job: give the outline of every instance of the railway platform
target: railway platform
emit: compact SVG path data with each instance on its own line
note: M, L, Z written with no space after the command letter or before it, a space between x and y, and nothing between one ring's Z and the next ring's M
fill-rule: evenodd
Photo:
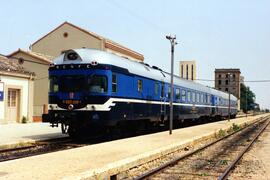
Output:
M108 179L113 175L117 174L131 168L162 156L163 155L173 152L178 149L183 148L191 144L207 138L213 137L221 129L226 130L232 127L233 123L239 125L248 124L253 122L257 119L269 115L264 113L264 115L252 116L239 118L228 121L226 120L195 126L174 130L171 136L167 131L153 134L134 137L96 144L68 150L45 154L37 156L4 162L0 163L0 178L7 179Z
M10 148L19 146L23 146L24 144L33 143L37 141L44 140L46 140L56 138L67 137L67 135L63 135L61 132L61 128L60 127L56 128L52 128L48 125L50 124L38 123L17 124L13 123L15 124L4 124L0 125L0 149Z

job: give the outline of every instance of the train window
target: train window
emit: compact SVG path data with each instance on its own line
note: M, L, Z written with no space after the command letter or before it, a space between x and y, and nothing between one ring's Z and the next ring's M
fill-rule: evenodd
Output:
M176 88L176 99L180 99L180 89L178 88Z
M140 80L137 80L137 84L138 90L137 88L138 92L142 92L143 87L142 80L138 79Z
M161 92L161 97L164 97L164 83L162 81Z
M168 97L170 100L171 96L171 87L168 87Z
M196 93L196 102L198 102L199 104L200 100L200 94L198 93Z
M112 91L113 93L117 92L117 78L116 74L112 74Z
M186 92L188 93L187 96L187 101L190 102L191 102L191 92L190 91Z
M155 89L155 95L158 95L159 90L159 86L158 82L155 82L154 87L155 85L154 91Z
M87 80L88 89L90 92L97 93L102 93L107 92L107 77L102 75L94 75L90 76Z
M56 76L52 76L49 78L50 84L49 83L50 86L49 88L50 92L55 93L59 91L59 89L58 78Z
M195 97L195 92L192 92L192 100L193 104L195 101L196 95Z
M184 103L186 100L186 91L182 89L181 94L181 99Z

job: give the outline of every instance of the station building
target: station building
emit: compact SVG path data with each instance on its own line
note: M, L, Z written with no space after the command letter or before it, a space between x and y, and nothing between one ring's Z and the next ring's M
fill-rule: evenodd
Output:
M89 48L96 49L112 53L122 57L137 61L143 61L145 57L141 54L104 37L97 34L81 28L68 22L65 22L35 42L30 46L31 51L55 57L59 56L63 51L76 48Z
M180 77L188 80L196 80L196 61L192 60L194 61L180 61Z
M89 48L96 49L112 53L119 56L136 61L144 61L144 56L141 54L111 40L103 37L94 33L72 24L66 21L30 45L29 51L19 49L7 56L14 60L24 59L22 66L27 70L32 71L37 75L34 81L34 105L33 120L37 122L42 120L41 117L43 113L47 113L48 95L48 71L49 65L55 57L59 56L62 52L70 49L79 48Z
M2 56L0 56L0 124L13 123L19 123L23 121L32 121L33 113L33 81L35 77L33 72L28 71L17 63L12 60Z

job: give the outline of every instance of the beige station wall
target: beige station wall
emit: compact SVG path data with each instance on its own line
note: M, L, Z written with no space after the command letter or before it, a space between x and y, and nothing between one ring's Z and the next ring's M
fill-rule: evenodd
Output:
M18 89L20 90L19 103L19 122L21 121L23 116L27 117L30 122L32 121L33 111L33 95L32 97L33 89L33 81L27 78L14 77L14 76L1 75L1 80L4 84L4 100L0 102L0 124L4 124L9 123L9 119L7 119L7 107L8 89L11 88Z
M36 76L34 82L34 87L33 99L34 97L33 106L34 106L33 111L33 116L41 116L43 112L43 107L48 104L48 83L49 85L48 76L48 71L49 65L38 64L36 63L24 61L24 62L22 65L25 69L35 73ZM45 63L30 56L23 53L17 53L17 54L13 56L18 58L21 57L23 57L22 58L36 62Z
M64 25L52 32L47 35L40 41L35 44L32 45L31 49L32 51L55 57L59 56L60 55L62 51L70 49L86 47L87 48L99 49L103 50L103 45L101 40L96 38L96 37L90 35L85 32L81 31L74 27L67 24L64 24ZM67 37L63 37L65 33L67 33Z

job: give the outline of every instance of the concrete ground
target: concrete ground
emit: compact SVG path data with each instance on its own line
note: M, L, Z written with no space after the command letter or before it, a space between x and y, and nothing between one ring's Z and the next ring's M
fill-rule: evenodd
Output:
M68 135L63 135L61 132L61 127L55 128L50 127L48 123L32 123L22 124L16 123L18 124L13 123L15 124L8 124L0 125L0 149L11 147L24 144L25 143L29 143L41 140L45 140L55 138L61 137L65 137Z
M196 126L174 130L171 136L168 132L164 132L118 140L96 144L74 149L61 151L27 158L4 162L0 163L0 179L55 179L82 179L86 178L95 179L101 179L108 178L109 176L161 156L164 154L172 152L179 148L182 148L195 141L215 135L220 129L229 129L233 123L238 124L251 123L255 119L266 115L255 116L235 119L229 122L227 120Z

